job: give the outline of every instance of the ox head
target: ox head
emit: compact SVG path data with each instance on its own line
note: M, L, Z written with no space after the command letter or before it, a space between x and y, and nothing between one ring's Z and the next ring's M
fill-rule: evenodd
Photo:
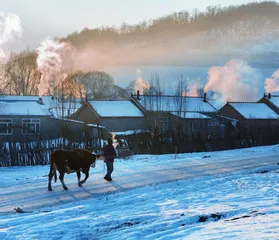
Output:
M90 161L91 165L89 165L93 168L95 168L96 164L96 160L101 156L99 154L95 154L94 151L91 155L91 157Z

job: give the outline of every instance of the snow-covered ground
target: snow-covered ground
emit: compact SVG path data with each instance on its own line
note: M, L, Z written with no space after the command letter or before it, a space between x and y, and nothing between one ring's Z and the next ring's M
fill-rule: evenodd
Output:
M139 155L124 159L117 159L115 163L115 170L112 182L106 182L103 178L105 170L103 162L99 160L95 169L91 169L90 177L83 187L78 187L75 174L66 175L65 181L70 190L64 192L59 181L53 184L53 192L47 192L47 182L48 166L0 168L0 239L123 239L279 239L279 176L278 172L279 152L279 145L217 152L180 154L176 155Z

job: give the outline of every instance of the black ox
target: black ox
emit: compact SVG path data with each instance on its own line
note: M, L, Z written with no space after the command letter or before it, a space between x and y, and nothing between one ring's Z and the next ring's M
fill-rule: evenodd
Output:
M51 182L54 175L55 181L56 183L57 179L56 169L60 173L59 178L64 189L68 191L68 189L64 182L64 176L66 172L68 174L76 172L78 180L78 186L82 186L86 181L88 179L89 175L90 166L95 168L96 160L101 155L96 155L85 149L74 149L70 150L58 150L50 154L50 169L48 177L49 177L48 186L48 190L52 192ZM85 177L81 182L80 179L81 176L80 171L82 171L85 175Z

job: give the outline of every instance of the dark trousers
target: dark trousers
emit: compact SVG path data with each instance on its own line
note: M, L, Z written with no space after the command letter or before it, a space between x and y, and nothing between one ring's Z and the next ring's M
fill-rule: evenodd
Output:
M105 177L110 178L111 178L111 175L114 169L113 162L106 162L107 169L107 173Z

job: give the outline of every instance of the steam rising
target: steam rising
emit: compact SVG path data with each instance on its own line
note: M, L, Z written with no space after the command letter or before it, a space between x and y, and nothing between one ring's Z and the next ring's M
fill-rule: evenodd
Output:
M4 62L6 58L6 56L3 50L2 51L2 46L7 43L12 41L17 38L20 38L22 34L23 30L21 24L20 18L16 15L11 13L0 12L0 63Z
M183 96L190 96L197 97L198 95L198 83L193 83L195 84L190 85L189 89L186 93L185 90L182 95Z
M150 89L150 84L149 84L144 80L143 80L141 76L140 76L142 72L140 69L137 69L136 71L137 77L138 75L136 82L135 81L135 85L134 89L136 93L138 90L141 95L144 94L144 91Z
M38 68L42 74L38 88L39 92L39 96L41 96L49 94L51 90L67 77L67 73L71 70L71 64L73 49L70 45L64 42L58 42L50 39L46 39L41 43L41 47L37 48L38 55L37 60Z
M279 69L278 69L272 74L271 78L267 78L265 81L265 90L267 93L276 92L274 91L279 91Z
M238 60L231 60L222 67L212 67L208 72L208 81L205 85L204 92L208 92L210 90L217 92L221 97L221 102L232 101L252 101L257 100L258 94L261 84L261 74L255 69L249 66L246 61Z

